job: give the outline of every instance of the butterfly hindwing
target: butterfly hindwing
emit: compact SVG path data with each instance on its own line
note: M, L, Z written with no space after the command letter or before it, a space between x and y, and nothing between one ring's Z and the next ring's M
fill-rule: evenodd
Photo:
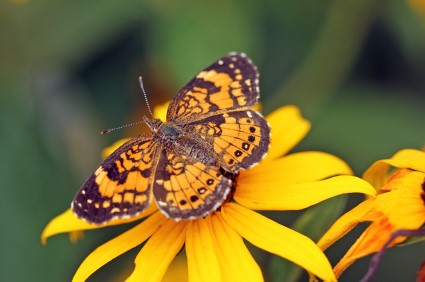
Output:
M150 180L153 173L156 156L156 150L157 146L152 137L142 135L132 139L119 148L107 158L103 162L99 167L82 186L76 195L72 203L72 208L75 214L80 218L92 223L101 224L115 218L121 218L135 215L146 209L151 201L150 190L151 185Z
M202 217L216 210L224 201L230 190L231 181L222 174L218 167L210 166L204 164L200 162L195 162L184 156L181 156L169 150L163 150L160 155L153 185L153 195L160 210L169 217L176 220L185 219L192 219Z
M259 77L256 67L245 54L232 53L220 59L210 66L202 71L195 77L184 87L178 93L171 102L167 114L167 120L184 122L190 120L197 120L223 112L231 111L242 108L249 108L255 105L259 97L258 77Z

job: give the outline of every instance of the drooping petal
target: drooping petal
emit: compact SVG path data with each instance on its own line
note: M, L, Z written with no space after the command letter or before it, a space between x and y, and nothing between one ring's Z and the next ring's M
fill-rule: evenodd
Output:
M317 244L322 250L325 250L331 245L341 238L350 231L360 222L366 221L370 218L365 217L373 207L374 199L368 199L340 217L332 226L322 237Z
M102 245L93 251L83 262L78 269L74 276L73 281L84 281L92 274L101 267L110 261L131 249L141 244L155 232L155 231L168 220L163 215L158 212L149 217L143 222Z
M304 138L304 137L310 129L310 122L304 119L301 115L298 107L294 106L285 106L276 110L267 116L266 119L269 123L271 127L271 146L268 153L263 162L274 159L283 155L289 151Z
M374 221L363 233L356 241L347 252L334 268L335 275L338 277L353 263L360 258L379 251L389 239L391 235L391 225L387 218L383 217L378 220ZM390 247L404 239L400 237L394 240L390 245Z
M368 199L351 210L338 219L334 224L318 242L318 246L323 250L327 248L353 228L358 223L364 221L370 221L372 222L335 267L334 271L337 277L348 267L358 259L381 250L394 232L404 229L413 230L420 228L425 223L425 209L424 202L421 196L422 190L422 185L425 179L425 174L421 172L407 169L401 169L394 172L387 184L379 189L380 194L374 199ZM404 241L406 237L400 235L390 243L389 247Z
M326 281L336 281L336 279L329 262L323 253L312 240L297 232L281 225L255 212L235 204L227 203L222 208L223 217L227 224L233 228L238 233L254 245L271 253L278 255L291 261L316 275Z
M265 176L254 181L248 182L242 184L238 183L239 187L236 191L234 198L237 202L246 207L255 210L297 210L305 208L335 196L348 193L361 193L372 196L376 194L375 189L367 182L359 178L352 176L337 176L325 180L301 183L290 185L282 185L278 176ZM280 178L284 178L283 174Z
M405 168L423 172L425 173L425 152L417 150L411 149L404 149L395 154L392 158L377 161L369 167L364 174L362 178L370 183L377 189L385 185L386 184L389 167L391 166L399 168Z
M197 220L188 221L188 226L186 232L186 244L185 246L188 263L188 274L189 280L194 282L199 281L222 281L218 260L222 258L217 257L215 250L212 236L208 226L204 219L199 219Z
M255 183L258 185L261 183L267 185L268 182L278 182L282 185L288 185L325 179L337 175L351 175L352 172L349 166L341 159L331 154L320 152L302 152L288 155L284 157L269 162L263 163L247 171L241 171L238 179L238 183L241 188L238 187L237 191L243 190L245 183Z
M41 240L44 245L47 239L48 238L54 235L62 233L77 231L95 229L116 225L132 222L143 218L153 213L157 208L155 204L151 204L150 207L140 214L136 216L129 218L119 219L113 220L103 225L98 225L89 223L80 219L75 216L71 209L69 209L64 212L50 221L43 231L41 236Z
M219 259L220 268L222 276L222 281L241 281L254 282L263 281L262 273L260 268L245 245L241 236L234 231L224 220L220 212L217 212L205 219L211 231L216 252Z
M186 222L176 222L172 220L166 220L164 224L157 230L147 242L135 259L135 269L127 281L160 281L171 262L181 249L183 246L185 239Z

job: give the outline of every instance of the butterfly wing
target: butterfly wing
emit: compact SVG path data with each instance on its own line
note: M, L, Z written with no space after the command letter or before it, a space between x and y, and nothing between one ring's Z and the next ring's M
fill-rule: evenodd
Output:
M220 59L202 71L195 77L184 87L178 93L171 102L167 114L167 120L179 122L183 123L189 120L197 120L221 113L245 108L245 110L255 105L259 97L258 76L257 68L245 54L230 53L230 54Z
M220 166L228 172L235 173L242 169L246 169L260 162L265 156L268 150L270 142L270 129L268 124L262 116L258 112L251 110L246 110L220 114L186 125L185 128L188 132L193 132L192 135L198 135L202 143L206 143L205 147L212 148L216 156L216 159L220 160Z
M107 158L103 162L95 172L90 176L77 193L71 205L73 211L78 217L91 223L102 224L116 218L122 218L132 216L141 212L147 208L151 201L150 189L153 172L157 157L156 150L157 147L151 135L142 135L130 140L119 148Z
M194 161L183 155L177 154L171 150L161 150L157 168L155 174L155 180L153 184L153 195L160 210L167 216L175 220L200 218L216 210L225 200L230 190L231 180L225 177L216 166L205 165L204 163Z

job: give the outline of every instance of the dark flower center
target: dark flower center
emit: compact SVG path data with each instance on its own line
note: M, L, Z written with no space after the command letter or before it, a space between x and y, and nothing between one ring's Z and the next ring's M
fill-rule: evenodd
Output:
M217 210L218 211L222 210L221 209L221 206L228 202L230 202L232 201L236 190L237 184L237 179L239 175L239 173L234 174L226 171L222 169L220 169L220 171L224 176L232 181L231 183L230 190L227 196L227 197L223 203Z

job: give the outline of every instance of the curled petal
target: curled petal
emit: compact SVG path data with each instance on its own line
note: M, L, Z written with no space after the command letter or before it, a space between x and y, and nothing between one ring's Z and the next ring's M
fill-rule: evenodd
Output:
M184 243L185 237L186 222L177 222L167 219L163 225L157 230L147 242L135 259L135 269L127 281L161 281L162 278L171 262L182 248Z
M200 219L196 220L188 221L188 226L186 232L186 253L188 261L189 277L189 281L222 281L219 264L219 260L216 253L212 236L208 226L204 219Z
M91 274L110 261L131 249L139 245L152 235L160 226L164 224L167 220L163 215L157 212L138 225L102 245L93 251L83 262L78 269L74 276L73 281L85 281Z
M237 189L234 198L237 202L246 207L255 210L297 210L305 208L322 201L335 196L348 193L363 193L371 196L375 196L376 192L374 188L367 182L359 178L352 176L337 176L326 180L301 183L290 185L282 185L277 176L269 179L269 176L264 176L263 178L242 184L238 183L241 189ZM284 178L283 174L280 178Z
M129 218L112 220L106 224L102 225L98 225L89 223L80 219L75 216L71 209L69 209L64 212L50 221L43 231L41 236L41 240L44 245L47 239L48 238L54 235L62 233L102 228L109 226L117 225L132 222L143 218L151 214L158 209L157 208L156 205L150 205L150 207L140 214L136 216Z
M298 107L294 106L285 106L276 110L267 116L266 119L269 123L271 127L271 146L268 153L263 162L274 159L283 155L289 151L304 138L304 137L310 129L310 122L304 119L301 115Z
M392 158L377 161L369 167L367 171L364 173L363 178L370 183L377 189L385 185L387 179L388 171L391 166L399 168L405 168L423 172L425 173L425 152L417 150L411 149L404 149L395 154Z
M381 190L387 192L379 194L374 203L374 209L385 215L388 218L392 225L394 230L401 229L417 229L425 223L425 203L423 197L424 190L423 186L425 182L425 173L403 169L401 170L397 170L391 177L389 181Z
M227 203L222 208L223 217L226 223L230 226L238 233L254 245L271 253L278 255L291 261L316 275L326 281L336 281L336 279L329 262L323 253L311 239L291 229L285 227L255 212L235 204Z

